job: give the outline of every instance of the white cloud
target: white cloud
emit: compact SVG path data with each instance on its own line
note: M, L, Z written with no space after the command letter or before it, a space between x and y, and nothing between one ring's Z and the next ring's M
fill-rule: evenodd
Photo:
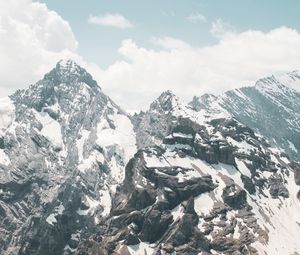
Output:
M212 22L211 29L210 31L213 36L217 37L221 37L228 34L229 33L233 33L234 29L234 27L230 24L225 22L221 19L219 18Z
M179 49L190 48L191 46L187 43L181 40L170 37L156 38L155 36L151 41L156 45L157 45L165 49Z
M207 20L205 16L199 13L194 13L190 14L188 17L187 15L187 20L192 23L195 23L206 22Z
M28 0L9 0L7 1L0 1L0 54L1 58L0 65L0 95L4 95L8 93L12 93L16 88L21 88L41 78L41 74L49 70L49 66L54 64L57 60L64 56L68 56L72 57L75 53L77 46L77 42L68 23L54 12L48 10L44 4L34 3Z
M105 26L109 26L119 28L128 28L133 27L133 24L127 19L123 16L119 14L109 14L109 13L102 16L95 16L91 15L88 20L89 23L92 24L100 25Z
M230 89L252 84L256 80L262 77L280 72L285 72L300 68L300 34L295 30L285 27L281 27L265 33L260 31L248 31L240 33L230 32L221 37L218 43L210 46L196 48L183 41L167 37L155 40L162 48L158 50L148 49L137 45L132 39L124 40L118 51L125 60L116 62L103 71L99 78L102 82L105 90L119 103L126 108L135 109L146 108L149 103L164 90L170 89L180 96L189 101L193 95L200 95L204 93L220 93Z
M54 67L56 62L63 58L71 58L86 66L90 66L90 70L99 72L99 68L94 65L86 63L76 52L78 43L68 22L66 21L55 12L48 9L46 5L28 0L8 0L6 1L0 1L0 54L1 58L0 65L0 97L13 93L16 89L28 87L31 84L42 78L44 74Z
M277 73L300 69L300 35L298 31L285 27L277 28L268 32L255 31L251 30L239 33L231 29L222 30L222 36L217 37L218 42L213 45L202 47L194 47L185 41L171 37L153 38L152 42L156 44L156 49L142 47L131 39L124 40L119 49L120 59L104 70L95 64L86 62L77 52L77 42L69 24L56 13L47 9L46 5L26 0L9 0L0 2L0 97L11 93L18 88L26 88L31 83L35 82L53 67L57 61L63 58L72 58L87 69L97 80L106 93L119 104L126 109L145 109L150 102L163 91L169 89L189 101L193 95L200 95L204 93L219 93L229 89L251 84L258 78Z

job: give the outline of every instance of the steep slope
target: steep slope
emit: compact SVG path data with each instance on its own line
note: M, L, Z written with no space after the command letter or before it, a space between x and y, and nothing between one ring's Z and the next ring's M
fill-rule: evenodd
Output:
M270 140L271 144L281 148L293 158L297 160L300 160L300 81L300 74L295 71L284 75L272 76L260 80L252 87L242 87L244 88L229 91L218 97L211 95L206 95L199 97L195 97L190 104L197 110L202 109L206 109L210 111L225 110L243 124L252 128Z
M113 102L103 93L98 85L86 71L75 63L69 60L59 62L54 69L45 75L43 79L25 90L18 91L9 98L1 99L0 122L0 253L5 255L12 254L73 254L80 240L89 236L97 230L96 224L104 217L109 214L111 205L111 197L117 186L124 178L124 167L136 151L135 135L129 117Z
M150 107L149 111L133 116L139 150L126 166L124 182L118 187L112 203L112 208L108 218L99 223L99 232L80 244L77 255L98 254L124 254L128 255L147 254L258 254L296 254L300 249L298 238L300 231L300 195L299 191L300 179L300 165L289 160L287 155L272 147L263 138L221 111L209 112L203 109L197 113L183 103L169 91L162 94Z

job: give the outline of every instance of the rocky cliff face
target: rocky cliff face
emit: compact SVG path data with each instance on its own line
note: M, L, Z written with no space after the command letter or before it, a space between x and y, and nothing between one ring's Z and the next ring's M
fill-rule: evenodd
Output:
M300 231L300 165L260 135L238 121L218 103L211 108L208 95L207 102L196 111L190 106L186 105L169 90L152 103L148 111L130 117L107 96L87 72L72 61L62 61L41 80L28 88L0 101L0 255L22 254L52 255L65 254L89 255L94 254L158 254L297 254L300 249L298 238Z
M206 109L209 111L226 111L242 123L260 133L269 140L272 145L281 148L295 160L300 160L300 114L300 76L299 72L296 71L282 75L273 76L261 79L253 86L229 91L222 95L217 97L212 95L206 95L199 97L195 97L190 104L195 110Z

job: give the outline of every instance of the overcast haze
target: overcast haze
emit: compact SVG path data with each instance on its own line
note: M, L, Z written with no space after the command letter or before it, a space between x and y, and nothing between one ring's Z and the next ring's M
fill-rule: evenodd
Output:
M260 77L300 69L300 25L298 11L300 7L299 1L232 1L161 1L106 1L92 0L88 1L70 0L63 1L55 0L42 1L20 0L0 0L0 97L5 96L20 88L26 88L29 84L37 81L62 58L71 58L86 68L94 77L102 88L114 101L127 110L136 110L146 108L151 101L163 91L169 89L186 100L190 100L193 95L200 95L204 93L219 93L229 89L252 84Z

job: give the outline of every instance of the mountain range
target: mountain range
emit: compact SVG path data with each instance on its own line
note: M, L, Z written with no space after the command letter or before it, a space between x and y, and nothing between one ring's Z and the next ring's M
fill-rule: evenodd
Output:
M239 89L231 90L219 96L208 94L203 95L199 97L195 96L190 104L196 110L205 109L209 111L218 111L222 112L226 111L240 122L256 131L268 139L273 146L281 148L295 160L299 160L300 156L300 78L300 73L296 71L288 73L269 77L258 80L254 86L247 87L243 87Z
M300 244L298 239L300 232L300 142L299 125L300 95L297 89L300 79L298 72L261 79L253 86L229 91L219 96L207 95L195 97L188 105L170 91L163 92L150 106L148 110L138 114L130 115L110 99L86 70L70 60L60 62L38 82L0 101L0 254L7 255L93 255L114 255L213 254L268 254L300 254Z

